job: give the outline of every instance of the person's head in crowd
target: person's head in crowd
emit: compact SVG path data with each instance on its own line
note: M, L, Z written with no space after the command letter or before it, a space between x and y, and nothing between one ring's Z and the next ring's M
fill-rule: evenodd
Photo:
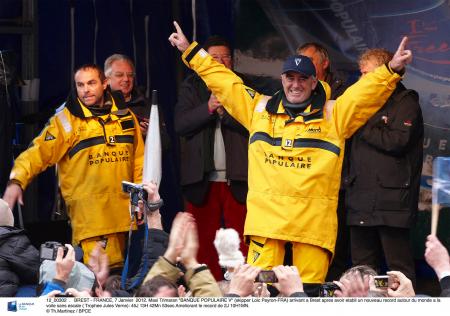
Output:
M366 297L369 295L371 278L378 274L375 270L368 266L364 265L360 265L351 268L344 272L338 281L333 282L340 287L334 291L334 296L339 297Z
M8 204L2 199L0 199L0 226L14 226L14 217L12 212Z
M372 48L374 49L369 49L365 51L359 56L358 63L360 71L362 76L373 71L378 67L384 64L389 63L393 57L393 53L385 49L381 48Z
M141 285L135 294L135 297L178 297L178 290L176 285L166 278L160 275L158 275Z
M210 37L204 42L203 48L211 55L213 59L222 64L229 69L233 69L232 49L229 43L225 38L215 35Z
M284 94L291 108L295 104L303 104L307 105L310 103L312 92L317 86L318 82L315 68L310 58L303 55L295 55L287 58L284 63L281 78Z
M315 67L317 76L316 74L317 79L324 81L329 70L330 66L330 61L328 52L326 48L320 44L315 42L309 42L304 44L297 48L297 54L306 56L310 58Z
M106 59L104 65L104 69L107 80L109 85L112 90L116 90L121 91L124 97L125 101L130 101L132 92L134 85L135 71L135 67L133 61L128 56L121 54L113 54Z
M104 290L104 291L108 291L110 292L121 289L121 276L119 275L112 275L108 277L103 286Z
M97 107L104 107L104 92L107 87L107 83L102 69L98 65L92 64L85 64L75 70L74 75L74 81L77 94L78 98L85 106L90 107L92 106Z

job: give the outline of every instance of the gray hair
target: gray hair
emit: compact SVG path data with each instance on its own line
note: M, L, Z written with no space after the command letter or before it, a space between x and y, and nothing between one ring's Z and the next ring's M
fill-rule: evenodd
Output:
M314 42L309 42L307 43L306 43L297 48L297 53L301 55L303 52L312 47L318 53L320 57L321 63L324 63L326 59L327 60L330 60L328 51L327 50L324 46L318 43Z
M125 55L121 54L113 54L106 59L104 65L104 70L106 78L111 76L112 69L112 64L117 61L124 61L126 62L132 67L133 71L134 72L135 72L135 68L134 63L131 58Z

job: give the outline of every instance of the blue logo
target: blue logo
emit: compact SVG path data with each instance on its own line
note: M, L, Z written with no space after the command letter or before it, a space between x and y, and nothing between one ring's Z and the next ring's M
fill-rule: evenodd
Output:
M13 312L17 312L17 301L10 301L9 303L8 301L7 309L8 311Z

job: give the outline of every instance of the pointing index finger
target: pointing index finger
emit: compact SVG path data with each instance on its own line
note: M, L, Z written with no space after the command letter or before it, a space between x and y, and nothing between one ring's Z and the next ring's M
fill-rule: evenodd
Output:
M404 51L406 46L408 42L408 37L406 36L404 36L399 46L397 51L399 52L403 52Z
M183 34L183 32L181 28L175 20L173 23L175 27L178 34Z

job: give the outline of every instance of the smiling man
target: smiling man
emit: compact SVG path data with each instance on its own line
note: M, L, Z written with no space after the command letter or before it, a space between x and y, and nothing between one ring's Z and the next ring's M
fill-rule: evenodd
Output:
M334 106L324 106L331 95L327 83L317 81L314 66L309 58L299 55L290 57L285 61L281 77L283 89L272 96L265 96L244 85L239 77L215 60L195 42L190 45L179 26L175 22L176 32L170 35L169 41L181 51L184 63L198 74L228 112L250 132L249 151L247 214L244 231L249 243L247 262L267 270L283 263L285 242L293 242L293 263L297 267L303 282L314 286L305 285L305 291L309 292L308 287L316 289L318 284L323 282L334 250L337 228L336 210L345 141L379 109L391 94L401 77L397 72L403 72L405 65L412 60L412 52L405 49L407 38L403 39L394 57L387 65L383 65L361 79L336 100Z
M61 191L66 203L72 226L72 243L76 245L81 244L86 258L98 241L103 241L112 267L118 267L122 265L125 242L125 232L129 230L130 222L128 195L121 191L121 180L138 183L142 182L143 152L143 139L135 116L107 88L107 83L101 68L91 63L76 69L74 77L76 93L70 94L64 105L59 108L40 134L33 141L30 147L17 158L10 175L10 181L3 197L12 209L17 201L23 205L22 194L33 178L48 167L57 164Z

